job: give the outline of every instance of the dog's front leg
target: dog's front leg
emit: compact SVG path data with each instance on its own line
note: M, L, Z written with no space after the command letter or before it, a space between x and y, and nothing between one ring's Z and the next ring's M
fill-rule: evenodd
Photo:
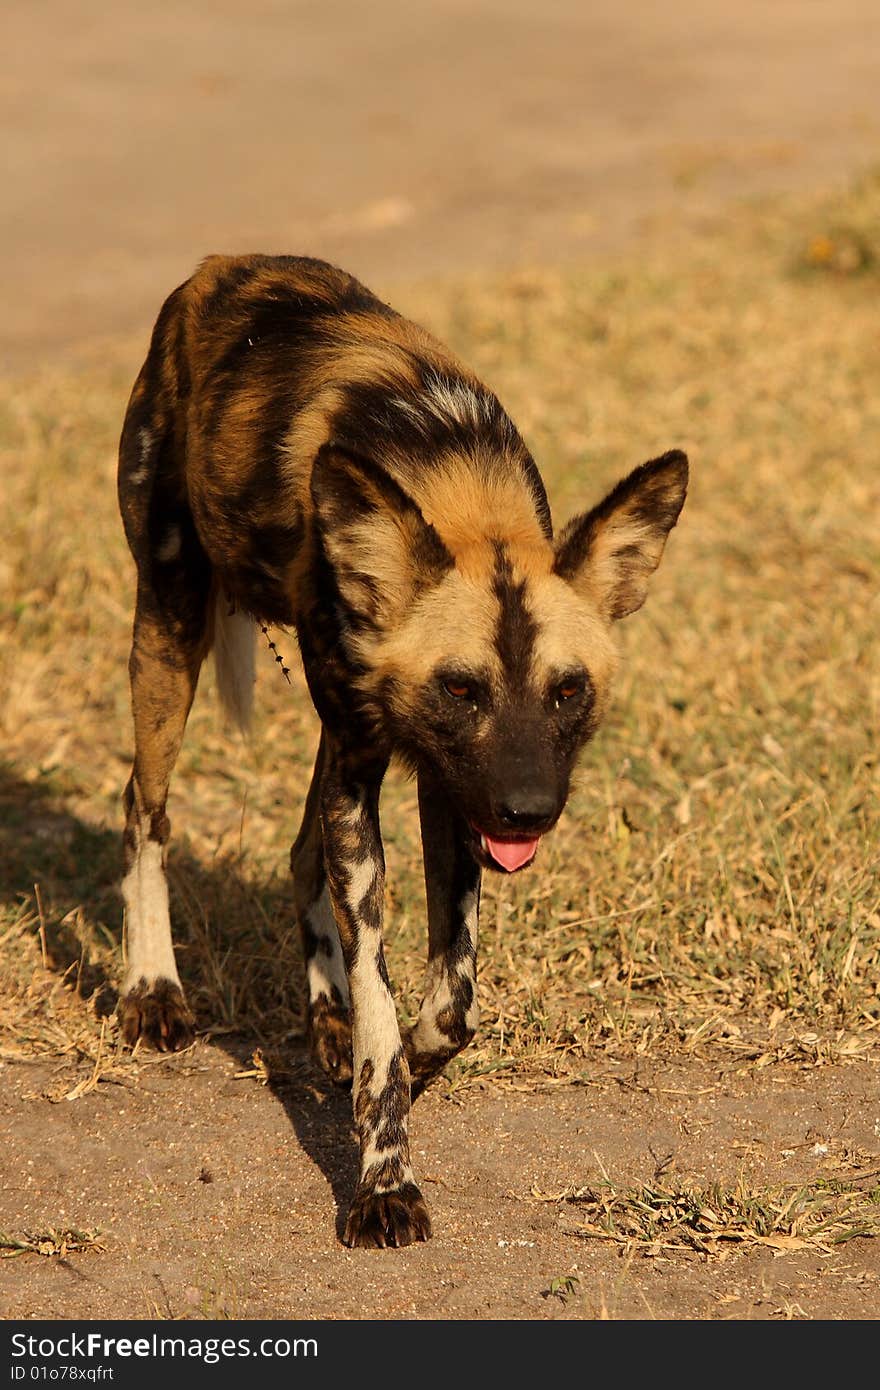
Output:
M410 1072L401 1040L384 958L382 930L384 887L384 859L378 817L379 790L384 770L352 770L338 750L330 749L322 781L321 813L326 872L348 975L352 1014L353 1074L353 1106L360 1147L360 1176L343 1237L347 1246L404 1246L430 1237L431 1227L427 1209L411 1170L409 1148Z
M477 942L481 871L467 845L467 828L435 779L422 770L417 778L427 899L429 950L423 998L417 1022L407 1035L406 1044L414 1097L473 1038L479 1019L476 982Z

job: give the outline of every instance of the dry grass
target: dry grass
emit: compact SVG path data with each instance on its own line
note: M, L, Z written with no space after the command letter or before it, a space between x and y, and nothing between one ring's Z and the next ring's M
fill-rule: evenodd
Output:
M609 1182L568 1195L561 1216L562 1229L574 1236L618 1245L624 1254L638 1253L649 1256L670 1252L718 1256L737 1248L760 1245L782 1254L811 1249L824 1254L854 1238L880 1236L880 1189L877 1171L868 1180L820 1180L808 1186L771 1189L753 1186L743 1178L731 1187L716 1183L707 1188L658 1182L627 1191Z
M619 1053L720 1049L755 1063L793 1055L813 1063L865 1051L878 1039L880 963L877 785L880 459L876 254L880 180L871 178L840 202L755 210L690 246L609 272L543 272L413 289L396 300L446 338L498 389L539 458L559 520L591 501L633 464L675 445L687 448L694 468L691 495L645 610L625 625L626 660L613 713L587 757L567 814L528 875L487 881L480 970L484 1022L478 1041L448 1072L453 1087L483 1075L559 1085L585 1075L597 1048ZM116 513L113 452L140 344L103 369L0 385L0 461L5 545L0 560L0 735L6 750L0 772L0 1055L63 1055L58 1095L132 1072L149 1059L123 1055L108 1017L118 976L120 795L132 750L126 671L133 574ZM299 963L285 859L306 789L317 730L301 677L288 689L267 651L260 674L258 733L249 747L223 735L213 699L197 700L171 796L173 905L182 971L201 1024L280 1064L302 1027ZM390 961L404 1009L414 1009L425 943L414 787L392 774L386 793ZM859 255L822 251L843 245L847 233Z
M0 1258L13 1258L28 1254L64 1259L68 1254L101 1248L99 1233L84 1231L74 1228L51 1229L41 1233L28 1232L17 1235L0 1232Z

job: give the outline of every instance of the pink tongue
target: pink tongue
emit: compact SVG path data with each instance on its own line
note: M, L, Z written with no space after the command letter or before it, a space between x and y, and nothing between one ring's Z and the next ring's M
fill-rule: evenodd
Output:
M493 859L508 872L512 872L526 864L534 857L540 837L524 840L510 841L494 840L486 834L485 839L487 847Z

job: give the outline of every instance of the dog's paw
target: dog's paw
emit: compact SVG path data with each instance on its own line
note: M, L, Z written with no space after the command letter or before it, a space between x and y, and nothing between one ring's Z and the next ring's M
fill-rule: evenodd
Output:
M167 979L158 979L150 983L143 979L119 999L117 1007L117 1015L124 1041L132 1047L140 1038L155 1049L165 1052L179 1051L189 1046L195 1038L195 1023L179 985Z
M322 995L312 1003L309 1016L308 1035L309 1048L314 1059L335 1085L342 1087L351 1085L353 1074L351 1025L349 1011Z
M347 1246L366 1248L404 1247L418 1241L427 1241L432 1235L431 1221L421 1192L414 1183L410 1182L388 1191L357 1193L348 1216L343 1240Z

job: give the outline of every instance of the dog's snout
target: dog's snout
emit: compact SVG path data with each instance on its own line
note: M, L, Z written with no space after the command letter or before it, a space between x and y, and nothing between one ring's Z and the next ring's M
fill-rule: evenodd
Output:
M538 790L512 790L497 799L493 809L500 825L514 832L525 832L545 829L555 816L556 810L556 798L549 793Z

